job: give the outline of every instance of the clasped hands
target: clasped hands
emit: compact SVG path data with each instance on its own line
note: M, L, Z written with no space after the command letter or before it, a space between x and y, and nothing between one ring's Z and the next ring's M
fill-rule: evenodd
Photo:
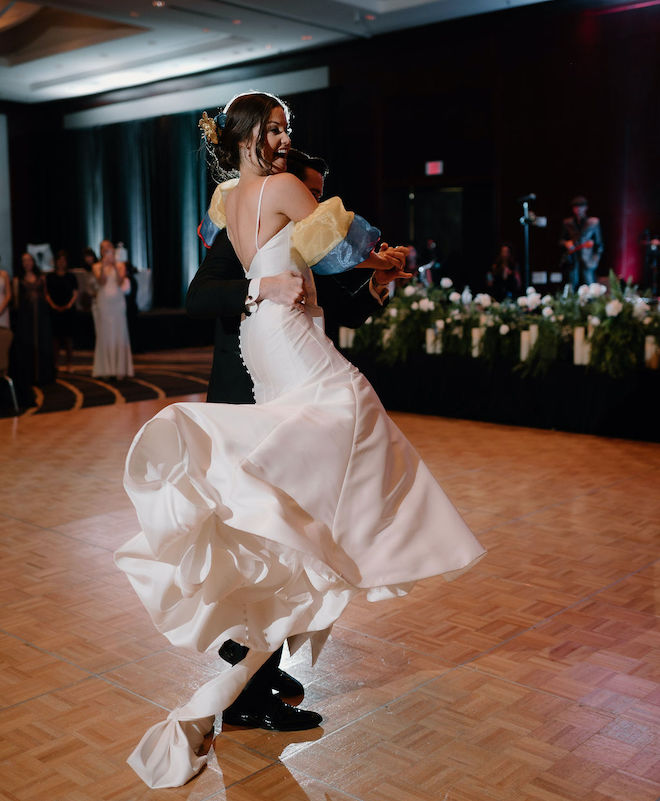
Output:
M382 243L377 251L372 251L368 258L355 268L370 269L374 271L373 280L378 285L385 286L395 279L412 277L410 273L405 272L406 258L410 249L403 246L391 247L386 243ZM304 278L300 272L288 270L273 276L266 276L261 279L258 300L268 299L278 304L290 306L303 302L307 294Z

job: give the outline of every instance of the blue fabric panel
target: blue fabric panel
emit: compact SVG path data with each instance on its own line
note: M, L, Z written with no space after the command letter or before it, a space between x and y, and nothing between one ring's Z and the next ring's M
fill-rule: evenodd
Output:
M356 214L345 238L340 242L324 257L312 267L313 272L322 275L336 274L348 271L367 259L380 237L380 231L368 223L364 218Z
M214 224L207 213L199 225L197 230L198 234L206 248L210 248L220 229Z

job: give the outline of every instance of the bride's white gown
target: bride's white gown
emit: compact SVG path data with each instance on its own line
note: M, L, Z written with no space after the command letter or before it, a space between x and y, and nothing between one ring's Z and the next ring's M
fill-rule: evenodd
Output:
M392 423L367 380L324 336L321 310L316 305L311 271L291 245L291 222L256 252L248 272L250 278L277 274L287 269L300 270L308 285L307 303L288 308L265 299L241 324L240 342L243 359L254 381L256 405L180 403L170 405L143 426L133 442L126 462L125 487L136 507L143 531L115 554L118 566L125 571L157 627L174 644L202 651L215 649L229 637L250 647L249 657L202 687L190 701L148 732L128 761L151 787L179 786L198 771L205 761L193 753L214 720L236 697L249 677L286 638L292 650L310 638L315 658L334 623L353 596L362 588L373 601L406 593L414 581L441 573L450 579L483 555L484 551L408 441Z

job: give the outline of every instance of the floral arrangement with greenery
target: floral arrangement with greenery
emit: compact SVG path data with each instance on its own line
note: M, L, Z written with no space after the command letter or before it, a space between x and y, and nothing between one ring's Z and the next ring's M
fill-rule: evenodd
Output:
M525 375L543 375L553 363L572 361L575 328L584 327L585 341L590 348L589 368L619 378L644 367L644 345L646 336L653 336L660 344L660 312L657 299L641 295L631 283L622 288L618 278L611 272L608 286L601 283L580 286L575 293L568 285L560 294L542 296L531 286L523 296L498 303L484 292L473 296L468 286L459 294L449 277L443 278L439 286L427 287L415 281L398 290L383 313L372 318L356 332L352 347L357 351L368 351L389 363L405 361L410 354L428 348L429 336L434 343L433 351L467 358L474 355L493 365L507 360ZM520 361L521 333L534 331L535 340L524 360Z

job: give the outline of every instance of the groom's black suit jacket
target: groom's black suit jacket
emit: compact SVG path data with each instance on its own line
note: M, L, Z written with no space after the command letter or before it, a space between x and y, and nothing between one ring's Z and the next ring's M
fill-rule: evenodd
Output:
M207 398L208 402L253 403L252 382L241 358L238 339L241 315L247 312L245 305L249 282L227 236L224 228L219 232L188 289L186 300L186 310L190 316L198 318L216 318L213 363ZM336 344L339 326L355 328L362 324L368 316L380 310L381 306L368 289L371 272L357 270L335 276L315 275L318 303L324 310L326 333Z

